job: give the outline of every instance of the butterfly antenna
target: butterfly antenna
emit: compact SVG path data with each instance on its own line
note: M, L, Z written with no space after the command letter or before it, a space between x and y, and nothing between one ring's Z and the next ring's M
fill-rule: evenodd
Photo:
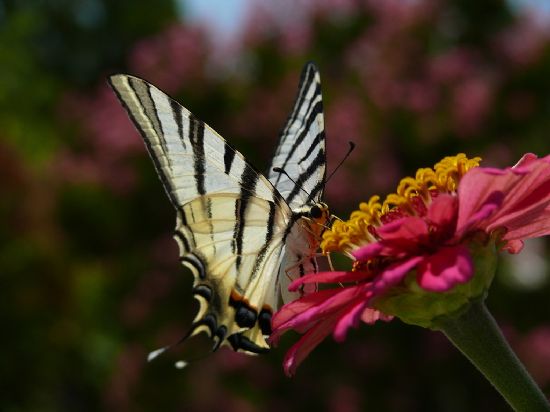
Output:
M356 144L350 141L349 142L349 148L346 154L339 163L334 170L330 173L329 177L325 180L325 184L328 182L349 156L355 148Z
M309 196L311 195L300 185L293 179L290 176L285 170L279 167L274 167L272 170L277 173L279 173L283 174L298 187L305 193Z

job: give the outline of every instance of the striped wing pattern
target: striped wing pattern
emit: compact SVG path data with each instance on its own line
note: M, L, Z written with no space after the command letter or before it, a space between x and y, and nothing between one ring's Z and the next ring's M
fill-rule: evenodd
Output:
M308 63L302 71L299 90L294 107L285 125L280 134L278 147L268 173L269 179L280 193L292 210L320 201L323 193L326 169L325 137L320 75L317 69L313 63ZM273 171L274 167L282 168L295 182L291 181L286 175Z
M189 335L205 331L215 340L216 345L229 342L235 349L258 352L267 347L261 331L269 332L270 311L278 305L278 284L277 275L281 260L284 233L291 217L291 211L267 179L248 164L240 153L231 148L217 133L155 87L138 78L125 75L117 75L110 78L111 84L142 136L166 191L177 212L176 240L179 244L181 262L194 273L194 293L201 305Z
M269 349L264 336L271 334L271 313L291 297L286 289L291 280L317 268L313 255L318 245L318 226L310 228L312 220L307 218L307 210L321 198L325 170L322 110L320 103L319 74L311 63L304 69L297 103L282 134L273 165L284 168L291 175L298 176L297 182L312 194L308 197L297 191L291 181L270 173L270 181L257 171L216 132L175 101L146 81L129 75L115 75L108 80L142 137L169 198L177 211L175 238L179 246L181 262L194 274L193 292L200 306L189 332L183 339L205 331L214 341L214 350L224 344L246 353L260 353ZM305 144L311 145L311 150L303 148ZM154 358L162 350L151 353Z

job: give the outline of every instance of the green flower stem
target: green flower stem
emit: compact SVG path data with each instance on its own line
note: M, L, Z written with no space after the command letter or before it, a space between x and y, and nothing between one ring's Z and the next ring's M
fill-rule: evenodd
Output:
M550 411L550 405L545 396L533 380L506 341L492 316L487 309L484 302L480 300L472 303L468 310L454 319L450 317L439 321L437 326L449 339L483 374L501 394L515 411L528 412Z

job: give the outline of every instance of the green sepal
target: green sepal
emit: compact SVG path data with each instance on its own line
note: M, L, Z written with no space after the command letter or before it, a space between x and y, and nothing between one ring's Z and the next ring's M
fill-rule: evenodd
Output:
M457 317L467 310L472 302L484 299L494 277L497 263L497 242L493 238L474 241L470 240L467 245L470 251L473 261L475 274L467 283L457 285L447 292L433 292L424 290L418 285L416 271L411 271L400 285L392 288L382 295L373 300L372 305L385 314L397 317L406 323L436 330L440 330L440 322L450 317Z

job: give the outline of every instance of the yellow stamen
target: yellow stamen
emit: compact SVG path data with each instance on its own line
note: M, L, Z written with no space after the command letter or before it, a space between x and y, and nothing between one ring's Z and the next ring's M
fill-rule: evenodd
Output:
M336 221L330 230L324 232L321 247L324 254L334 251L340 251L348 254L359 246L376 241L372 230L383 223L384 218L388 218L390 213L398 213L402 215L417 215L419 201L428 207L434 193L456 193L459 182L463 175L471 169L478 166L481 158L477 157L468 160L465 154L461 153L455 156L446 157L436 164L433 169L429 168L420 168L414 177L407 177L401 180L395 193L389 194L382 204L379 196L372 196L369 201L360 203L359 210L353 211L348 221Z

